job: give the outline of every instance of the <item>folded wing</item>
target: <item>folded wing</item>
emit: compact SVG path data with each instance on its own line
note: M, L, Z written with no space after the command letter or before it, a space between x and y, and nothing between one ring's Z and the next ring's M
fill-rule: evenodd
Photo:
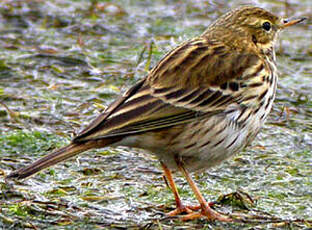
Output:
M230 46L225 46L213 40L209 41L202 37L184 43L166 55L159 63L156 67L151 70L148 76L130 89L76 137L73 142L92 140L120 136L136 134L159 129L190 122L203 116L209 116L223 112L229 105L238 104L244 100L244 87L237 82L241 79L256 72L263 64L262 60L254 54L241 51L233 52L229 52Z

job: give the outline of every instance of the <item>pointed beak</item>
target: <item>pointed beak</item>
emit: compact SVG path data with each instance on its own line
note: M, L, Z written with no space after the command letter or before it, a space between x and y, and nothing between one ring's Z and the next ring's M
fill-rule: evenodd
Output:
M283 22L284 24L280 27L283 29L293 25L295 25L302 22L303 21L307 19L308 18L299 18L301 19L288 20L284 20Z

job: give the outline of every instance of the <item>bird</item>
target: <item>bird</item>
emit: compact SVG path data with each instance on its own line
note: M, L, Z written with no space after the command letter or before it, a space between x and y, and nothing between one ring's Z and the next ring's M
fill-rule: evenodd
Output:
M262 8L255 6L240 6L221 16L209 26L202 34L179 45L166 54L146 75L112 103L94 120L90 124L74 137L68 145L58 149L25 167L12 172L5 179L23 179L51 166L91 149L102 148L108 146L124 146L144 149L152 153L158 158L166 178L175 198L176 209L166 214L170 216L183 215L183 220L191 220L204 217L210 221L232 222L233 218L228 215L215 211L204 198L192 177L191 173L201 172L219 164L239 152L246 146L252 142L261 129L271 109L275 97L278 77L276 64L275 45L279 32L303 21L307 18L301 18L290 20L277 16ZM183 204L172 174L179 171L184 176L199 202L199 206L187 206Z

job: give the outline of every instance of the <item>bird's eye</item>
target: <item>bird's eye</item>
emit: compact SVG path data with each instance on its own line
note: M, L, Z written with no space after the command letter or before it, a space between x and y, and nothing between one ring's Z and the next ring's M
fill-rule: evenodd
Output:
M269 22L265 22L262 24L262 28L267 31L269 31L271 28L271 24Z

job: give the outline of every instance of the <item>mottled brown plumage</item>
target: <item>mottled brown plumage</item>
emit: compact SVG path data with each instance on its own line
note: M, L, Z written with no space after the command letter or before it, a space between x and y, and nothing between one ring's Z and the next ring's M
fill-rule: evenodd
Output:
M278 33L282 29L300 22L304 19L295 20L288 22L258 7L246 6L234 10L222 16L215 22L201 35L180 45L167 54L150 72L147 77L141 80L118 99L101 115L73 139L71 144L54 152L26 167L12 173L7 177L20 179L31 175L43 169L89 149L104 147L108 145L119 145L142 148L149 150L158 156L175 197L177 209L169 214L174 215L184 212L190 213L184 219L192 219L204 215L210 220L231 221L231 219L212 210L203 198L188 172L203 170L218 164L239 151L254 139L265 120L271 108L275 95L277 80L277 72L275 62L274 43ZM199 201L200 206L195 208L183 206L169 170L180 170L187 180ZM193 210L202 209L199 213Z

